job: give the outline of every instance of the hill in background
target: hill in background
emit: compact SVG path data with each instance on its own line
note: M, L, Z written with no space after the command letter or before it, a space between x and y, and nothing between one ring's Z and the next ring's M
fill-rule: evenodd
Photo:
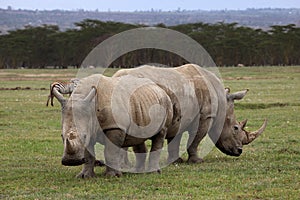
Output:
M203 10L191 11L181 10L165 12L166 11L157 11L153 10L149 11L123 12L112 12L86 11L82 10L72 11L54 10L50 11L30 10L14 10L9 8L7 9L0 9L0 30L3 35L9 30L20 29L27 25L38 26L45 24L58 25L62 31L68 29L75 28L74 23L87 19L95 19L103 21L111 21L138 24L153 25L162 23L168 26L172 26L174 25L199 22L210 23L222 22L229 23L237 22L240 25L255 28L267 29L273 25L278 25L295 24L300 27L300 9L269 9L271 8L261 9L233 10L209 11L201 11Z

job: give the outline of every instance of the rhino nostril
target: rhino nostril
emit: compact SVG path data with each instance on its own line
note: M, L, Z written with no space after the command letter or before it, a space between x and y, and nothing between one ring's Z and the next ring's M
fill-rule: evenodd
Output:
M243 150L242 148L238 148L239 155L240 154L242 154Z

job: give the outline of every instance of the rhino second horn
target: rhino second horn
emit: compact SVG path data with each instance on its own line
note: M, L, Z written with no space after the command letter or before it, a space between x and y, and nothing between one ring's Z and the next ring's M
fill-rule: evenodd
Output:
M254 140L260 135L262 134L262 133L265 129L267 125L267 119L265 119L263 125L257 130L253 132L246 132L247 136L247 141L243 142L244 145L246 145L250 143Z
M70 139L66 139L66 153L69 154L74 154L75 152L73 148L72 149L72 145L69 140Z

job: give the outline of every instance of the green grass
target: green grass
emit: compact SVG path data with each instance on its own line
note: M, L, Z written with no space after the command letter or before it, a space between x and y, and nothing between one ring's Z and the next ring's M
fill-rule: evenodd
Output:
M155 174L125 174L120 178L105 178L102 174L105 168L96 168L97 178L88 180L75 179L75 175L80 171L82 167L65 167L60 164L63 148L60 136L61 132L59 103L55 100L55 108L45 106L49 90L39 90L39 88L48 88L53 77L39 79L39 74L61 74L59 80L69 79L76 76L77 71L72 69L66 70L0 70L0 88L20 87L30 87L38 90L0 90L0 145L1 151L0 174L0 199L151 199L298 199L300 192L300 99L300 67L253 67L251 68L219 68L225 85L231 88L232 92L248 88L249 92L245 98L236 104L236 115L239 120L249 118L248 129L253 130L260 126L264 118L268 118L268 125L266 130L259 138L249 145L244 147L244 152L240 157L236 158L224 155L215 148L204 158L205 162L198 165L181 164L165 167L161 175Z

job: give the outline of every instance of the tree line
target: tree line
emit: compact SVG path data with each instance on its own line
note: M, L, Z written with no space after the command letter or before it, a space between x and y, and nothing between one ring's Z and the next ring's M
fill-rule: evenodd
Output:
M58 26L54 25L45 25L37 27L30 26L26 26L22 29L14 30L4 35L0 35L0 68L44 68L48 66L56 66L64 68L71 66L79 67L86 56L93 48L106 39L118 33L128 30L141 27L145 27L145 25L130 24L115 22L105 22L97 20L87 19L75 24L76 28L64 31L60 31ZM278 26L271 26L268 30L256 29L240 26L236 23L225 23L221 22L213 24L203 23L184 24L175 26L166 26L162 23L155 26L162 27L178 31L187 35L194 39L206 49L213 59L217 66L235 66L239 65L252 66L281 65L300 65L300 28L293 24ZM155 49L141 49L126 54L115 60L110 67L122 67L126 68L148 63L158 63L172 66L176 66L187 63L187 61L173 53Z

